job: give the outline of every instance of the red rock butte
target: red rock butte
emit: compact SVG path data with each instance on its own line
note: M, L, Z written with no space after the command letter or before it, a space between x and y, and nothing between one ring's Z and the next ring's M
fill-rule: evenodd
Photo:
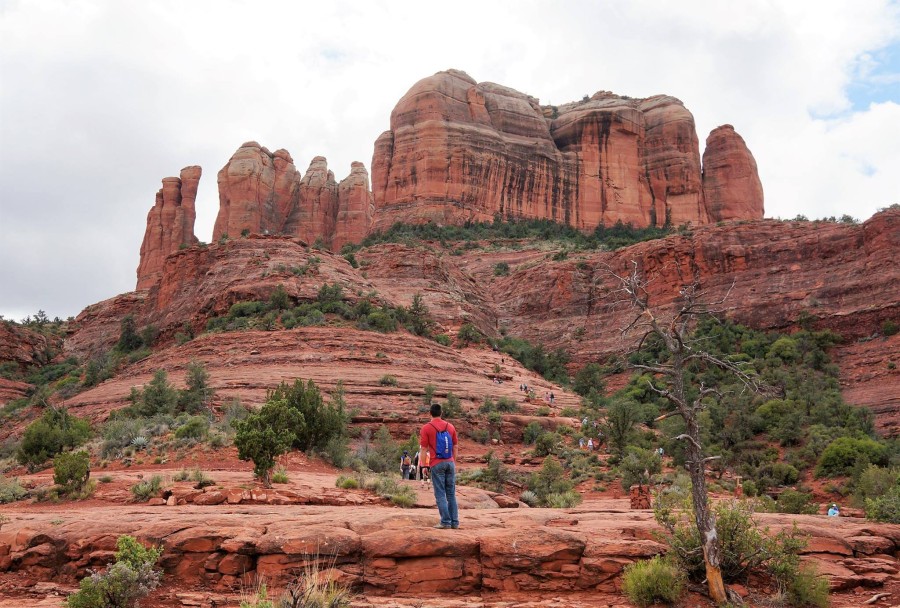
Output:
M667 223L700 225L727 220L762 219L763 193L754 158L743 140L729 124L715 129L708 137L702 165L694 118L678 99L663 94L640 100L603 91L578 101L557 106L541 106L536 98L494 83L478 83L463 71L447 70L419 81L402 97L390 115L390 129L376 139L372 161L372 188L364 164L353 162L349 176L338 183L323 156L316 156L302 175L287 150L272 152L256 142L244 142L217 175L220 205L212 240L252 233L285 235L338 250L396 222L449 224L505 218L550 219L587 231L620 221L642 227ZM196 242L193 229L199 167L187 167L179 178L165 178L148 220L138 273L137 289L147 289L159 281L166 256Z

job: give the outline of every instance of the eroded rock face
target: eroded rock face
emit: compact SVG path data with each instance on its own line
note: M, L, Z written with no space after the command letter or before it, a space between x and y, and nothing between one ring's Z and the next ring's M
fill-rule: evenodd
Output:
M703 192L710 221L722 221L762 217L763 213L763 192L755 160L741 136L735 132L731 125L723 125L713 130L707 139L703 159Z
M224 235L235 238L246 232L255 234L268 233L278 234L283 232L286 222L297 206L300 195L300 174L294 165L290 154L285 150L279 150L274 153L254 141L243 143L218 174L220 208L214 227L213 240L218 240Z
M679 100L665 95L636 100L603 91L581 101L557 107L541 107L536 99L494 83L477 83L464 72L449 70L419 81L398 103L391 115L391 128L377 139L372 164L374 197L377 211L375 227L386 227L397 221L421 221L452 222L489 219L498 214L508 217L549 218L586 230L620 220L642 226L685 223L702 224L713 220L704 202L698 140L692 115ZM744 220L762 217L762 192L739 207L727 201L744 200L751 190L744 182L752 165L724 152L724 145L715 171L716 201L726 201L727 213ZM740 177L738 194L731 194L730 176Z
M285 150L270 152L255 141L243 144L219 173L220 208L214 229L213 240L218 240L224 235L234 238L243 234L269 234L296 237L308 243L319 241L322 245L339 249L346 242L360 240L367 234L374 208L365 167L359 162L352 163L350 175L339 184L323 156L314 157L304 175L297 170L289 153Z
M198 165L183 168L179 177L167 177L162 180L162 188L157 192L155 204L148 214L145 233L140 252L140 262L137 271L137 290L149 288L159 280L165 258L182 247L196 244L198 240L194 234L194 225L196 216L195 203L198 185L202 170Z

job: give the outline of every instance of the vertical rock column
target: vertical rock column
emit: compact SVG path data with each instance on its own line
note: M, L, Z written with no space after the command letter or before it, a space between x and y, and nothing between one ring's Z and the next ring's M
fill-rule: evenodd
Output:
M764 195L755 160L742 138L731 125L722 125L711 132L706 141L706 146L703 156L703 189L706 208L711 222L741 219L762 219L764 212Z
M198 185L203 170L198 166L190 166L182 169L180 177L167 177L162 180L162 187L156 195L156 200L147 217L147 224L140 252L140 260L137 272L137 290L147 289L159 281L162 273L165 258L182 247L195 245L198 241L194 233L194 225L196 216L195 203Z

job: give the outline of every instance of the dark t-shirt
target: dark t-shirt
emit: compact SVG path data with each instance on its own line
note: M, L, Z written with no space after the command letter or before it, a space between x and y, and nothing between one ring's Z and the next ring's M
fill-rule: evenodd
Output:
M454 450L458 444L457 433L455 428L452 424L441 419L433 419L423 426L420 432L420 445L425 446L430 450L431 456L431 460L430 465L433 466L441 462L453 461L452 457L448 459L441 459L436 457L436 438L437 432L445 430L445 424L453 442Z

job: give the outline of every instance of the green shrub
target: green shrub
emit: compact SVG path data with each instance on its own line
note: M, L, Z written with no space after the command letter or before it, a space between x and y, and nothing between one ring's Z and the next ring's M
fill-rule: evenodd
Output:
M447 392L446 400L442 407L442 418L447 419L453 419L460 418L463 414L461 403L461 401L458 396L451 392Z
M520 500L526 504L531 507L536 507L540 505L540 501L536 493L530 490L524 490L520 496Z
M0 503L5 504L5 503L14 502L25 498L28 494L27 490L20 485L17 478L8 478L0 474Z
M202 440L207 436L210 424L208 419L203 416L192 416L174 432L177 439L191 439Z
M538 421L532 421L524 428L523 435L523 442L527 445L533 444L540 435L544 433L544 430Z
M443 346L450 346L452 341L448 334L438 334L434 336L434 341Z
M882 468L870 464L861 474L856 484L855 493L855 498L858 504L864 504L866 499L873 499L882 496L900 483L900 468Z
M69 596L66 603L69 608L129 608L138 605L138 601L150 593L159 586L162 574L155 566L163 552L161 547L145 548L132 537L127 535L118 537L117 544L116 562L104 572L96 572L81 581L79 591Z
M472 323L464 323L459 329L456 337L458 343L462 346L466 346L470 344L478 344L483 340L484 336Z
M623 591L628 597L630 601L642 607L646 607L659 602L674 603L681 597L684 587L684 578L678 567L665 558L657 556L649 560L638 561L626 566L623 572Z
M367 487L375 491L378 495L391 501L394 504L406 508L412 507L416 502L416 494L414 490L411 486L404 484L400 484L397 479L392 476L384 475L380 475L367 482Z
M820 576L813 566L808 565L800 568L794 576L787 582L785 591L790 606L796 608L826 608L830 606L829 593L829 583L827 578Z
M753 510L750 502L738 501L718 502L713 508L716 518L716 529L720 544L721 570L726 583L745 580L751 573L768 572L783 588L796 575L799 564L798 552L806 545L795 529L771 535L764 534L757 526L752 517ZM696 527L688 490L659 495L654 506L655 519L666 529L665 537L672 550L673 557L689 578L698 582L706 576L700 537Z
M45 411L41 418L37 420L27 427L23 435L21 443L16 455L19 462L31 468L37 467L64 450L77 447L86 441L90 434L90 427L88 421L70 415L66 409L60 408L52 408Z
M246 419L235 422L236 432L234 442L238 450L238 457L242 460L252 460L254 464L254 475L266 485L270 485L269 474L275 463L276 457L288 451L296 438L294 430L304 426L304 418L302 414L287 404L285 400L270 398L257 413L250 414Z
M785 488L778 497L777 502L777 506L778 512L794 514L815 514L818 510L817 505L812 503L812 494Z
M892 336L896 334L900 331L900 325L892 320L885 320L881 326L881 331L884 336Z
M162 477L159 475L154 475L148 480L146 479L139 482L131 487L131 492L136 502L146 502L151 498L159 495L162 487Z
M360 487L359 481L354 477L346 476L342 475L337 478L336 483L336 487L344 489L356 489Z
M851 474L860 459L864 459L870 464L886 464L887 450L886 446L868 437L863 438L839 437L830 443L821 454L816 470L816 476L821 477L825 476L830 477Z
M552 493L547 496L545 502L548 507L555 508L571 508L577 506L582 502L582 498L581 494L573 490L559 493Z
M535 455L540 456L547 456L554 453L562 443L562 438L555 432L543 432L536 438L534 450Z
M866 517L872 520L900 524L900 486L895 486L877 498L866 498L865 505Z
M289 479L287 471L283 466L279 466L273 471L271 479L273 483L285 484L289 482Z
M379 384L383 386L394 386L394 387L398 386L398 381L396 376L385 374L379 379Z
M659 473L662 468L662 457L654 450L643 449L635 446L627 446L626 454L619 464L619 470L622 476L621 482L622 488L627 492L632 485L646 485L650 483L650 476Z
M555 494L565 494L573 489L573 483L564 476L564 470L558 459L552 456L548 456L544 461L542 467L538 472L531 475L527 484L528 489L535 493L540 504L546 504L549 496Z
M77 452L67 452L59 454L54 458L54 483L61 487L65 493L73 493L79 491L87 484L90 474L90 462L87 450Z
M493 270L493 274L496 276L507 276L510 271L510 267L508 263L504 262L499 262L494 265Z
M339 442L347 437L347 428L349 419L344 406L342 385L332 394L330 402L326 403L317 385L311 380L305 382L299 378L292 386L284 382L268 395L267 402L284 401L288 407L300 414L301 422L292 427L295 437L292 443L294 448L307 452L311 450L333 451L335 438Z

